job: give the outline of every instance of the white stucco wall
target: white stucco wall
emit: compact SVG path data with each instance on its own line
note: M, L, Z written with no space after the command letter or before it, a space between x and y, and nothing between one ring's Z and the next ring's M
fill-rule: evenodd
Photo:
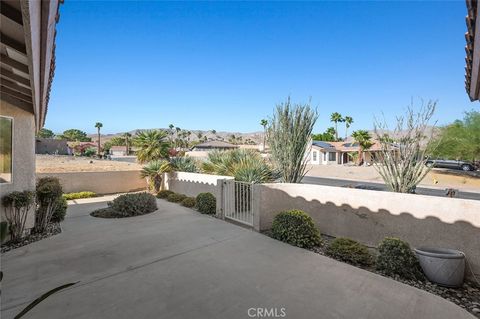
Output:
M349 237L371 246L377 246L380 241L387 236L400 238L408 242L412 247L429 246L457 249L465 253L475 273L480 275L480 201L407 194L374 191L304 184L264 184L254 186L255 201L254 205L256 217L254 228L261 230L269 229L274 217L281 211L293 209L299 209L306 212L311 216L322 233L337 237Z
M13 118L13 159L12 182L7 184L4 183L0 184L0 198L13 191L35 190L35 122L34 115L10 104L0 99L0 115ZM27 217L26 228L32 228L34 225L34 211L32 210ZM0 206L1 214L0 214L2 222L5 219L3 206Z

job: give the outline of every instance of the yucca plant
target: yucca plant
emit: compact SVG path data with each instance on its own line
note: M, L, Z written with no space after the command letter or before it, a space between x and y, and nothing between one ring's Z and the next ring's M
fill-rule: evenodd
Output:
M172 169L176 171L187 172L194 172L192 173L198 172L198 168L195 159L192 158L187 156L183 156L185 157L174 157L170 158L170 163L172 167Z
M261 183L270 182L276 179L279 176L273 167L261 157L259 153L253 150L237 149L236 150L226 151L214 151L208 154L208 158L202 165L203 172L220 175L233 176L235 180L253 183Z
M166 160L156 160L150 162L142 168L141 173L141 177L146 178L149 186L150 191L157 193L162 189L163 181L163 177L164 173L172 172L172 167L170 163Z
M163 131L159 130L145 130L137 133L133 140L134 144L140 149L137 152L137 158L140 163L144 163L161 159L165 159L168 158L168 152L170 144L167 140L167 133Z

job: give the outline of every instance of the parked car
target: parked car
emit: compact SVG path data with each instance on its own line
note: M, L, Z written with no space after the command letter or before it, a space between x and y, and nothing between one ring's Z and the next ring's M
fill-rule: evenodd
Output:
M475 170L475 167L473 163L465 161L456 160L434 159L430 159L426 161L425 165L429 167L442 168L456 169L460 169L464 171L471 171Z

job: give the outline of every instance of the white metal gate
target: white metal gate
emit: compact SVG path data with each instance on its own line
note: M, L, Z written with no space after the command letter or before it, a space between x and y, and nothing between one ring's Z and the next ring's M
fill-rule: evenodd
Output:
M246 225L253 226L253 221L252 198L253 200L252 191L252 183L240 182L232 180L224 180L223 187L223 207L222 207L225 219L226 218Z

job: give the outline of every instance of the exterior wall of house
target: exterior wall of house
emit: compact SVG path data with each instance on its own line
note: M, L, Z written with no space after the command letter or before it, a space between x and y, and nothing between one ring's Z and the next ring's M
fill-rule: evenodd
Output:
M13 118L13 141L12 176L12 183L0 183L0 198L14 191L35 190L35 120L34 115L10 104L0 99L0 115ZM26 228L32 228L34 225L34 211L32 210L27 217ZM0 202L1 220L5 220L4 209Z
M305 211L311 216L322 233L337 237L349 237L371 246L376 246L385 237L397 237L406 241L413 247L429 246L456 249L464 252L475 273L480 275L480 207L480 201L407 194L374 191L304 184L263 184L254 186L255 201L254 205L256 218L254 226L257 230L265 230L270 228L274 217L280 212L291 209L299 209Z
M126 156L126 150L110 150L110 154L114 156Z

